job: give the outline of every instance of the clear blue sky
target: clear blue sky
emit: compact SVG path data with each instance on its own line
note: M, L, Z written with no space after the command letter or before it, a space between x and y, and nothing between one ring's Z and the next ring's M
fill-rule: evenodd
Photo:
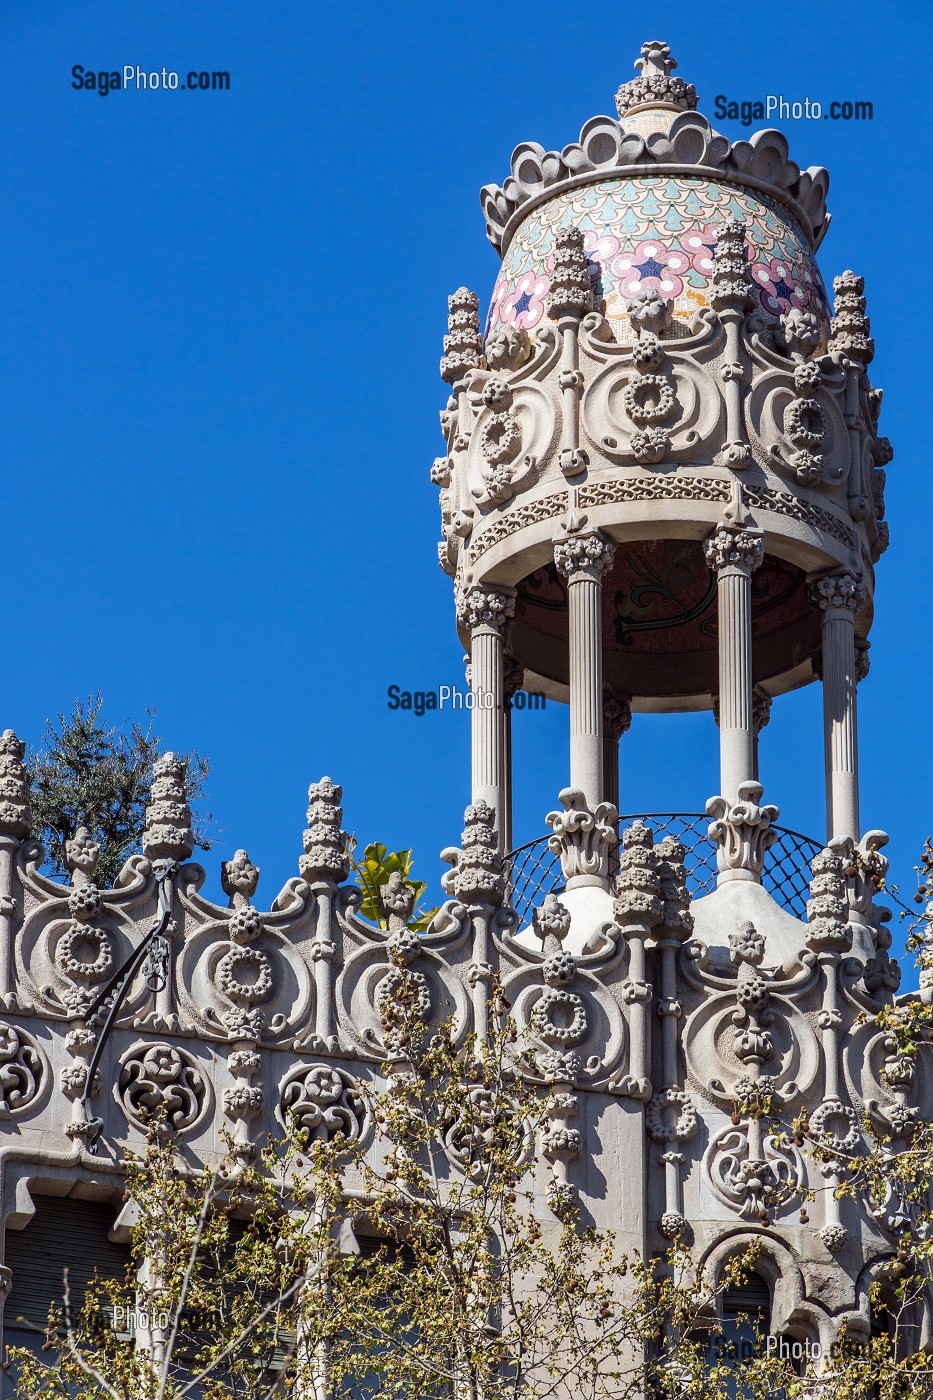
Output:
M0 225L5 646L1 722L36 743L50 714L100 686L116 721L154 707L166 742L211 756L210 800L223 842L206 860L215 894L219 861L242 844L264 871L259 895L269 901L297 867L308 782L326 772L345 786L346 825L362 839L415 847L419 873L436 882L439 849L458 840L468 789L468 718L389 712L386 686L427 689L463 679L449 581L436 567L437 503L427 472L441 445L436 415L447 393L436 372L449 292L464 283L488 297L498 260L485 238L477 190L505 176L512 147L525 138L560 148L611 101L645 38L666 38L712 119L714 96L871 100L873 122L783 122L795 160L830 168L833 223L819 257L826 280L849 266L864 275L878 351L871 378L885 389L883 428L896 446L887 495L893 545L879 566L871 677L861 688L863 822L890 831L895 872L904 886L932 820L928 798L928 547L933 475L922 444L930 380L927 315L929 5L671 3L642 21L637 7L475 2L466 7L239 0L3 0L4 217ZM622 809L700 809L717 788L716 735L710 716L639 717L623 744ZM786 825L820 836L823 826L820 696L816 686L777 702L762 744L762 778ZM516 717L517 841L537 835L567 776L565 711ZM229 70L229 93L76 93L71 67ZM733 139L742 126L716 122Z

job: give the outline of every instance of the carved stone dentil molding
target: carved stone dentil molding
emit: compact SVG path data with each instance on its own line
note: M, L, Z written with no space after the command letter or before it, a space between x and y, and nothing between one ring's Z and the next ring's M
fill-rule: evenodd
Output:
M720 872L746 872L756 879L760 879L766 850L777 840L777 832L771 828L780 816L779 809L772 805L759 805L764 790L761 783L750 781L738 785L738 802L731 804L722 795L711 798L706 805L707 815L714 818L708 829L710 839L717 843L717 864Z

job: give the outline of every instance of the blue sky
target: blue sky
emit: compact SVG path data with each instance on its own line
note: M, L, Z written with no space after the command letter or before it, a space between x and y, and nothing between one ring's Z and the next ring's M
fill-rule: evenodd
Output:
M437 503L427 472L441 445L436 415L447 393L436 372L449 292L464 283L488 298L498 260L485 238L477 191L506 175L511 148L525 138L560 148L611 101L646 38L666 38L712 119L714 97L872 101L872 122L782 122L797 162L830 168L833 223L819 256L826 280L849 266L864 275L877 350L871 379L886 390L882 426L895 445L887 498L893 545L879 566L871 674L860 693L863 825L888 829L895 874L905 888L931 820L928 799L928 534L933 476L921 444L930 377L929 336L907 320L924 314L930 171L919 129L931 32L927 5L887 5L881 34L875 4L666 4L663 26L620 4L573 12L559 3L384 6L173 0L5 0L0 18L3 41L4 218L0 226L5 620L2 722L36 743L48 716L99 687L116 721L154 707L166 742L211 757L210 801L222 842L206 859L213 894L220 860L242 844L263 870L260 894L267 902L297 869L308 782L326 772L344 785L347 826L361 839L415 847L418 873L436 882L441 848L457 841L469 784L468 717L447 713L417 717L387 710L386 690L463 682L449 580L436 567ZM622 809L700 809L717 788L716 732L710 716L639 717L623 742ZM814 686L777 702L762 742L762 778L786 825L820 836L823 826L820 690ZM567 778L565 710L516 716L516 840L536 837ZM70 69L123 67L229 70L229 93L95 93L72 90ZM742 126L716 121L734 139Z

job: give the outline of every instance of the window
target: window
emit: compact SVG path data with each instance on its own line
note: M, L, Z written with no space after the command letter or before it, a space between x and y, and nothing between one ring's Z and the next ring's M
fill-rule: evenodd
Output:
M36 1196L36 1213L25 1229L5 1231L5 1261L12 1274L12 1286L4 1308L3 1347L18 1346L38 1350L44 1341L50 1308L64 1305L63 1276L67 1268L72 1312L75 1316L84 1302L87 1289L94 1278L124 1281L130 1261L130 1246L112 1242L108 1237L115 1220L114 1208L103 1203L72 1198ZM3 1374L2 1396L14 1395L15 1377L12 1370Z

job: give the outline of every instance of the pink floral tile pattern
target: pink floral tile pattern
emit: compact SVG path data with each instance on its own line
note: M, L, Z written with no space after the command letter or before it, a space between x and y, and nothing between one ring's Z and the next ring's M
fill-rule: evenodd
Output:
M606 179L560 195L531 212L519 227L505 255L490 304L486 332L507 324L532 332L544 317L556 230L572 223L582 230L597 303L621 339L628 301L641 289L654 288L674 303L674 314L686 320L709 301L708 289L719 227L725 219L739 218L746 224L750 268L762 312L775 319L795 307L812 309L828 324L830 314L825 289L806 238L792 217L767 197L741 187L693 177L646 176L636 179Z

